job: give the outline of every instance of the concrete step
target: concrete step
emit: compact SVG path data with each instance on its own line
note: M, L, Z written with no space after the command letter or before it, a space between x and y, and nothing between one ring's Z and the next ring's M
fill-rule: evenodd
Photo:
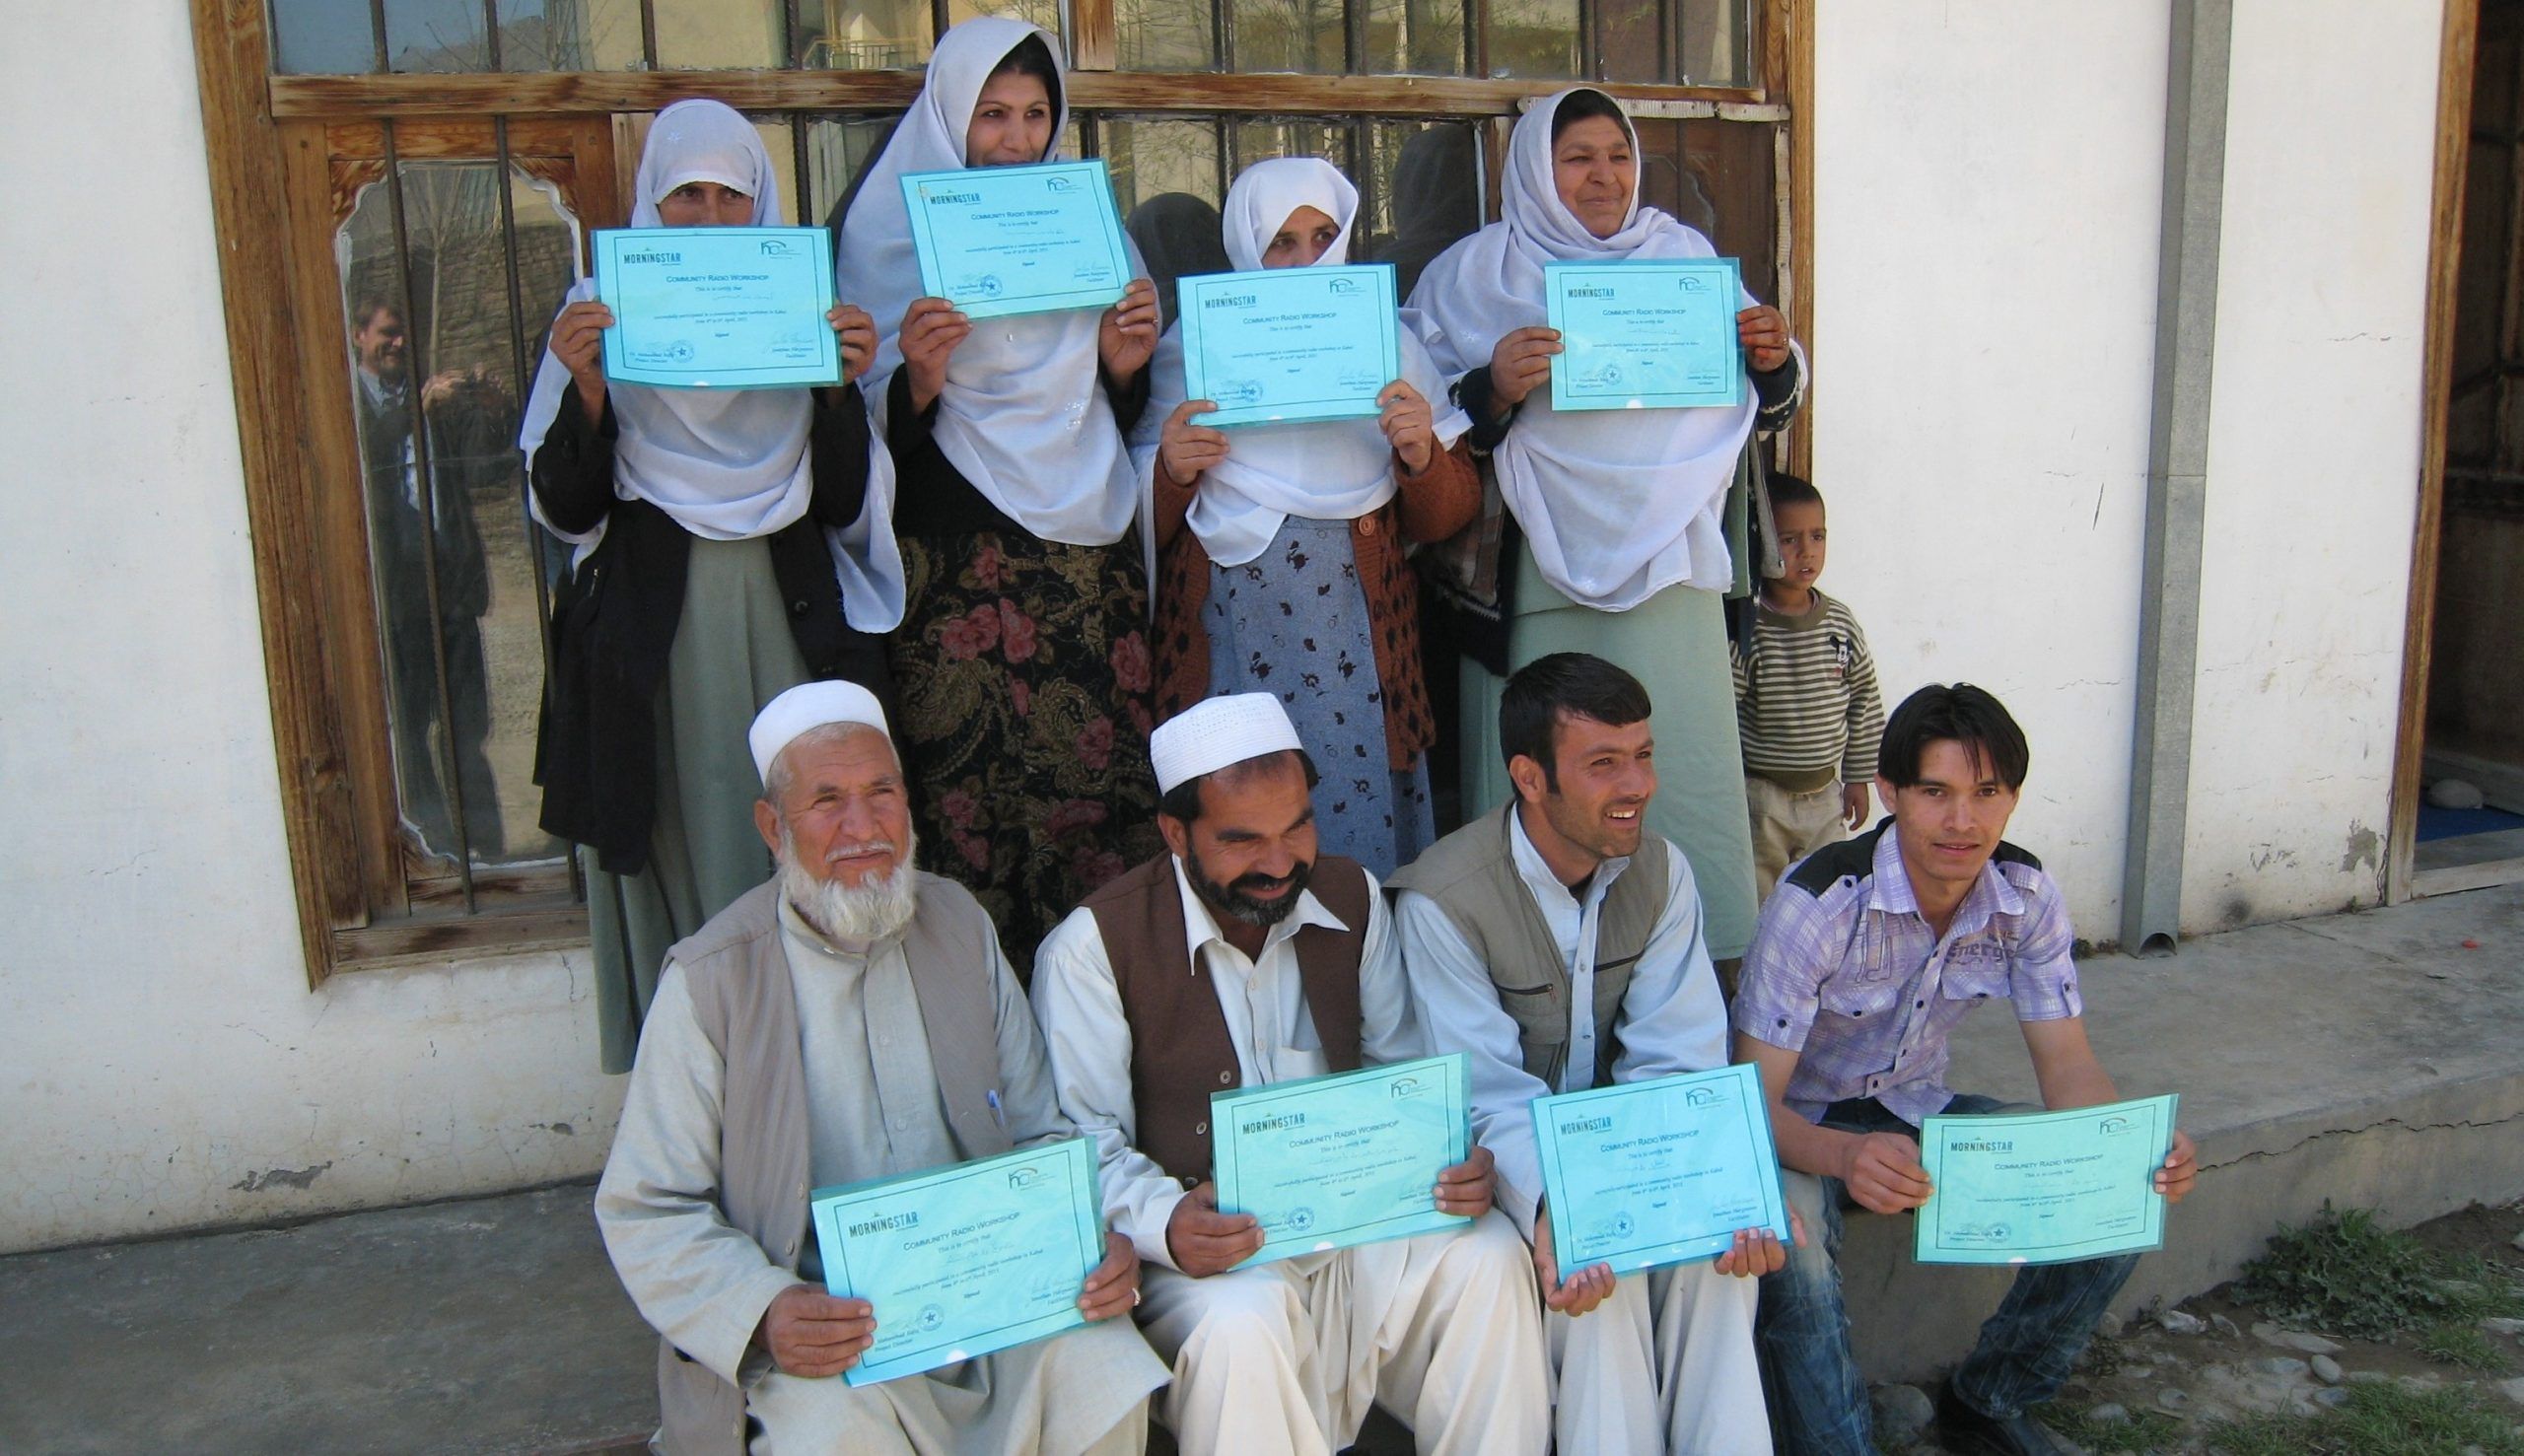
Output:
M344 1215L295 1226L0 1258L0 1453L377 1453L381 1456L638 1453L656 1420L651 1336L611 1276L581 1185L479 1200ZM2397 1225L2524 1191L2524 889L2505 888L2200 939L2165 961L2099 957L2081 976L2094 1043L2128 1094L2177 1091L2207 1167L2200 1189L2169 1220L2167 1250L2143 1260L2121 1307L2187 1296L2229 1279L2280 1221L2301 1221L2323 1203L2379 1208ZM1843 1263L1861 1358L1876 1379L1922 1379L1958 1357L2003 1291L2004 1276L1911 1264L1908 1220L1855 1215ZM2002 1011L1983 1010L1957 1048L1956 1086L2030 1100L2034 1090L2021 1041ZM1398 1431L1381 1428L1367 1450L1407 1451Z

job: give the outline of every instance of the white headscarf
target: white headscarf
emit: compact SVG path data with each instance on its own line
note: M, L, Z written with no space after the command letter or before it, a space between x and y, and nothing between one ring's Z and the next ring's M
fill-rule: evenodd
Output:
M933 433L945 456L991 503L1040 538L1076 545L1108 545L1125 534L1137 506L1128 459L1100 384L1098 358L1099 312L1091 308L979 320L950 357ZM901 365L899 326L909 304L925 295L898 178L903 174L965 168L965 137L982 87L1011 50L1030 35L1040 37L1057 65L1058 44L1040 28L1013 19L986 17L964 21L939 38L923 89L862 179L841 229L838 250L842 288L864 301L881 336L868 385L880 421L886 413L891 373ZM1068 116L1064 84L1056 89L1051 161ZM1134 276L1145 276L1134 254Z
M1503 497L1520 524L1543 578L1576 602L1605 610L1626 610L1670 585L1721 589L1731 583L1731 566L1718 514L1758 407L1749 387L1738 406L1630 411L1555 412L1546 386L1530 392L1493 460ZM1546 262L1711 257L1716 251L1706 238L1658 210L1639 207L1635 186L1622 228L1609 238L1596 239L1560 200L1554 179L1552 127L1562 102L1586 88L1572 88L1534 106L1514 125L1504 170L1502 218L1439 254L1423 274L1403 314L1449 381L1490 363L1498 339L1521 327L1547 324L1543 267Z
M670 389L610 381L606 388L619 431L614 450L615 491L620 500L649 500L694 535L716 541L769 535L799 520L807 510L812 487L808 437L813 405L807 388ZM715 182L752 198L751 227L781 226L778 178L757 132L740 114L719 102L696 98L661 109L652 123L638 171L631 227L663 227L658 204L677 188L695 181ZM891 528L893 478L890 455L876 448L870 451L867 507L849 528L827 531L849 624L861 631L887 632L899 623L904 601L903 572ZM520 446L531 456L573 389L571 375L546 346L521 429ZM535 520L578 547L573 564L591 554L604 531L603 521L586 533L565 532L546 520L529 493ZM581 279L564 304L595 299L595 280Z
M1251 561L1266 549L1289 515L1337 520L1357 519L1384 505L1396 493L1391 447L1374 419L1351 419L1251 427L1231 431L1229 455L1204 474L1186 520L1213 563L1227 567ZM1311 207L1337 222L1341 233L1315 264L1330 267L1346 263L1359 197L1353 184L1327 162L1313 157L1263 161L1243 171L1229 190L1222 214L1223 242L1230 261L1239 272L1259 269L1271 241L1298 207ZM1163 422L1186 397L1179 320L1161 339L1153 366L1151 400L1131 441L1134 463L1143 489L1153 490ZM1398 332L1401 377L1440 411L1436 420L1439 449L1451 446L1470 426L1462 411L1444 408L1443 384L1426 350L1407 328Z

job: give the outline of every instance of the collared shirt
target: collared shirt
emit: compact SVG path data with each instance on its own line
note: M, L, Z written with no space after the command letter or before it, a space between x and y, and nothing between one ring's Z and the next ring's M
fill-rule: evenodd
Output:
M1578 895L1559 881L1512 812L1508 815L1512 863L1551 934L1571 988L1570 1043L1558 1085L1552 1087L1525 1072L1516 1022L1503 1007L1490 970L1437 900L1410 890L1398 895L1394 920L1412 992L1434 1052L1463 1051L1469 1057L1475 1137L1498 1160L1500 1207L1529 1229L1543 1191L1529 1106L1532 1097L1590 1088L1597 1064L1594 974L1602 906L1613 884L1633 864L1628 857L1604 861ZM1633 968L1614 1032L1622 1045L1611 1078L1621 1083L1715 1068L1726 1062L1726 1017L1705 939L1701 902L1685 856L1668 844L1667 902Z
M800 1249L766 1250L727 1222L718 1203L726 1066L697 1019L682 966L667 963L646 1018L620 1123L596 1196L596 1211L615 1269L644 1317L675 1346L724 1378L740 1383L762 1373L760 1354L748 1360L748 1341L771 1299L790 1284L814 1282L811 1237ZM812 1187L914 1171L956 1158L900 936L859 951L829 942L782 904L781 929L799 1020ZM991 969L997 1046L971 1050L996 1061L1000 1101L1012 1142L1019 1147L1075 1135L1055 1101L1040 1036L1011 968L994 950Z
M1839 879L1818 897L1786 880L1762 910L1734 1006L1735 1029L1768 1045L1802 1053L1785 1098L1790 1108L1813 1121L1834 1101L1870 1097L1914 1125L1951 1099L1945 1081L1951 1029L1980 1002L2009 999L2020 1022L2080 1016L2070 920L2056 881L2033 865L1991 861L1966 895L1940 939L1921 914L1900 855L1896 829L1888 824L1879 835L1868 875Z
M1165 1236L1168 1221L1186 1190L1134 1144L1137 1127L1131 1075L1133 1041L1110 959L1091 910L1081 907L1056 926L1039 948L1031 994L1050 1056L1059 1109L1096 1142L1105 1211L1115 1229L1133 1239L1143 1258L1175 1269ZM1172 863L1181 900L1192 975L1208 970L1236 1054L1241 1086L1261 1085L1319 1074L1327 1070L1290 938L1307 924L1345 933L1349 928L1306 890L1289 917L1268 931L1260 956L1249 958L1226 939L1213 913L1192 889L1178 858ZM1369 874L1369 914L1359 970L1363 1061L1371 1064L1406 1060L1424 1054L1388 914Z

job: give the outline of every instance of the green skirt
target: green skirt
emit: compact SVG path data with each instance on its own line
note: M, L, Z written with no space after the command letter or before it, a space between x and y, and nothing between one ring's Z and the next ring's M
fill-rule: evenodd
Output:
M774 572L767 538L719 541L692 539L685 595L657 706L657 797L648 865L635 876L612 875L598 868L593 851L579 851L586 878L603 1071L627 1074L636 1054L640 1025L670 947L772 873L772 859L753 822L753 805L762 792L746 738L753 717L771 698L808 677Z
M1752 849L1720 594L1682 587L1668 588L1627 612L1606 612L1578 605L1542 579L1528 550L1518 549L1508 649L1511 667L1557 652L1584 652L1606 659L1640 678L1650 696L1659 786L1647 824L1682 849L1698 882L1711 955L1719 959L1740 956L1750 939L1756 911ZM1500 750L1498 716L1505 680L1466 659L1461 678L1462 812L1469 817L1504 803L1513 794Z

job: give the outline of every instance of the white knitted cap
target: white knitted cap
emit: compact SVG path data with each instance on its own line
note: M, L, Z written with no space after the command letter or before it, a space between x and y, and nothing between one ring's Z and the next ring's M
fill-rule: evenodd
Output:
M1277 697L1265 691L1205 699L1157 727L1151 737L1151 754L1160 794L1169 793L1178 785L1243 761L1286 750L1302 748L1296 730Z
M865 687L843 680L818 680L800 684L781 693L759 712L748 730L748 743L759 775L767 781L769 767L780 751L802 734L813 728L832 724L863 724L890 733L882 709L876 697Z

